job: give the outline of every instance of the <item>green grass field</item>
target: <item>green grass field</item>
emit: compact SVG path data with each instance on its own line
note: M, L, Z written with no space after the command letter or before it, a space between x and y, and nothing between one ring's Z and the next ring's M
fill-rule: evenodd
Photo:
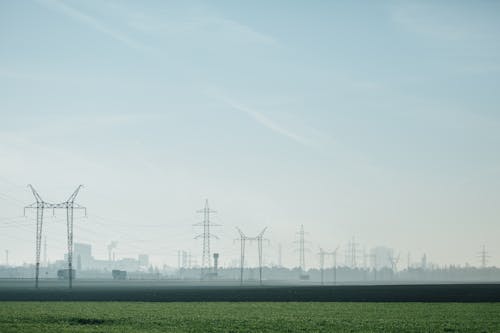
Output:
M500 303L495 303L302 303L151 303L75 302L0 302L0 333L13 332L500 332Z

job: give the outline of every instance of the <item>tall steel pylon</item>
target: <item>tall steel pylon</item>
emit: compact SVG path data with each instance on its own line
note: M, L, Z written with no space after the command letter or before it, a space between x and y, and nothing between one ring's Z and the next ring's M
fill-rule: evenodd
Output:
M301 225L300 230L297 234L299 235L299 240L294 242L299 244L299 266L301 277L305 276L306 268L305 253L307 249L305 247L306 242L305 237L306 232L304 231L304 227L305 226Z
M346 259L345 257L346 265L352 268L357 268L357 260L358 254L357 256L358 243L355 242L355 238L353 237L348 243L346 254Z
M43 263L45 267L48 267L47 250L47 238L45 235L44 240L44 254Z
M68 199L68 200L58 205L62 205L59 208L65 208L67 215L67 236L68 256L68 260L69 288L72 288L73 272L72 268L73 250L73 221L74 209L84 209L86 215L86 208L74 203L75 199L83 185L79 185L73 193Z
M34 195L36 202L28 206L24 207L24 216L27 209L36 209L36 229L35 250L36 254L35 257L35 288L38 288L39 280L40 257L41 249L42 230L43 224L43 214L45 208L53 208L53 204L48 203L44 201L32 185L28 185Z
M282 246L281 242L278 246L278 267L281 268L282 266Z
M321 247L320 250L319 254L320 258L320 267L321 281L321 285L325 284L324 283L324 260L326 253Z
M377 281L377 257L376 252L374 252L372 251L368 256L369 260L370 260L373 271L374 277L374 281Z
M388 258L391 264L391 269L393 273L393 274L397 272L397 266L399 262L400 258L400 253L398 253L397 257L394 257L394 254L390 254Z
M336 284L336 276L337 258L336 260L337 255L338 247L333 251L325 251L321 248L320 247L320 252L318 253L320 257L320 264L321 282L322 286L324 283L324 264L325 256L332 256L333 260L333 283Z
M300 229L299 236L299 265L302 273L303 272L304 272L306 267L305 264L305 234L303 225L302 224Z
M34 196L36 201L30 205L24 207L24 212L27 209L36 209L37 218L36 225L36 252L35 283L35 287L38 288L39 282L39 276L40 260L42 237L42 233L44 209L52 209L54 213L56 209L66 209L67 221L68 263L68 268L69 288L72 288L72 266L73 244L73 209L84 209L86 214L86 208L74 203L74 201L80 190L83 186L80 184L67 201L55 204L44 201L32 185L28 185Z
M339 247L338 247L333 251L331 253L333 260L333 284L336 285L337 283L337 255Z
M263 240L264 240L263 235L268 227L265 227L256 237L249 237L244 234L238 227L237 229L240 235L239 242L240 240L240 283L242 286L243 282L244 263L245 259L245 245L246 241L258 241L259 270L259 284L262 285L262 270Z
M482 245L482 249L481 250L478 254L479 259L480 257L481 264L481 268L486 268L487 263L489 256L487 251L485 245Z
M211 257L210 240L212 237L218 239L217 236L210 233L210 227L219 225L211 223L210 219L210 215L217 212L209 208L208 199L205 201L205 205L203 209L196 211L199 213L203 213L204 218L202 222L193 225L196 226L203 226L203 233L195 237L195 239L203 238L203 248L201 270L201 280L205 277L206 273L210 273L211 269Z

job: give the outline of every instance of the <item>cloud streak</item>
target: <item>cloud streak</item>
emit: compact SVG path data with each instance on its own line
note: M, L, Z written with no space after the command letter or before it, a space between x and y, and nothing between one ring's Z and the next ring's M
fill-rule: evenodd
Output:
M293 132L272 120L262 113L254 109L225 97L218 96L217 99L223 102L227 105L234 109L242 112L250 116L254 120L261 125L275 133L285 137L297 143L304 145L308 145L312 142L306 138Z
M437 4L425 4L417 3L415 4L399 5L392 8L391 15L394 22L415 33L426 35L435 38L451 41L474 40L479 40L492 38L496 37L491 34L492 28L484 29L492 24L491 20L482 16L478 17L474 12L466 12L459 10L453 6L445 6Z
M140 50L144 50L146 47L132 39L120 32L110 28L95 18L91 16L86 14L81 11L69 6L62 1L54 0L37 0L38 3L53 10L56 10L75 20L83 23L97 31L98 31L129 47L135 49Z

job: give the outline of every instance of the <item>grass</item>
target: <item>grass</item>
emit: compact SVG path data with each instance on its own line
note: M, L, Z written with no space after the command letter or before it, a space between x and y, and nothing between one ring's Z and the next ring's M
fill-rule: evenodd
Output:
M500 303L176 303L50 302L0 302L0 333L15 332L256 332L500 332Z

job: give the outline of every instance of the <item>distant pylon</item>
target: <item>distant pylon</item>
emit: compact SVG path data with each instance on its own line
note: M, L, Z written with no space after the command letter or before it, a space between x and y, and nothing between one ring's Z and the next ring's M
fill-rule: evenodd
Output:
M72 266L73 252L73 221L74 209L84 209L86 215L86 208L74 203L74 201L83 185L79 185L72 195L68 198L66 202L61 203L59 208L65 208L67 216L67 224L68 254L69 284L69 288L72 288L73 272Z
M372 251L368 256L371 262L371 264L373 271L374 277L374 281L377 281L377 267L378 269L377 262L377 257L376 252Z
M305 274L306 270L305 251L306 253L305 242L306 244L305 236L306 232L304 230L304 226L302 225L301 224L299 232L297 233L299 236L299 240L295 242L298 243L299 247L298 252L299 250L299 267L301 276Z
M330 252L332 253L333 263L333 284L336 285L337 283L337 255L339 247L337 247L334 251Z
M305 237L304 228L302 224L300 229L299 236L299 253L300 251L299 258L299 264L301 271L301 272L305 272L306 267L305 264Z
M278 267L282 268L282 245L281 242L278 246Z
M44 240L44 260L43 258L44 266L47 267L48 267L47 252L47 238L45 235Z
M35 259L35 288L38 288L39 280L40 255L41 249L41 244L43 221L43 213L45 208L52 208L52 204L45 202L34 188L30 184L29 186L35 198L35 203L25 207L24 210L29 209L36 209L37 218L36 223L36 233L35 248L36 252Z
M357 266L357 257L358 257L357 253L358 243L355 242L355 238L353 237L348 243L346 254L346 259L345 257L346 265L352 268L356 268Z
M337 264L336 263L336 259L338 248L338 247L333 251L327 252L320 248L320 252L318 253L320 257L320 265L321 283L323 286L324 282L324 264L325 256L332 256L333 260L333 283L336 284L336 268Z
M324 283L324 260L326 253L321 247L320 250L319 254L320 258L320 269L321 281L321 285L325 284Z
M108 255L108 261L110 266L114 256L113 254L113 250L117 247L118 243L117 241L112 241L107 245Z
M44 209L51 209L55 212L55 209L66 209L67 221L67 235L68 257L68 262L69 288L72 288L72 267L73 245L73 213L74 209L84 209L86 214L86 208L74 203L74 201L80 190L83 186L80 184L67 201L60 203L53 204L44 201L32 185L28 185L34 195L36 202L23 208L25 212L28 209L36 209L37 216L36 235L36 250L35 283L35 287L38 288L41 247L42 236L43 216Z
M259 270L259 284L262 285L262 265L263 243L263 235L267 228L266 226L256 237L249 237L244 234L239 228L236 228L241 237L238 239L240 242L240 283L242 286L243 282L244 263L245 259L245 245L246 241L258 241Z
M203 213L204 218L202 222L195 224L195 226L203 226L203 233L195 237L194 239L203 238L203 248L201 268L201 279L203 279L207 273L211 273L211 256L210 239L213 237L217 239L219 238L217 236L210 233L210 226L217 226L217 224L212 224L210 220L210 214L217 213L209 208L208 199L205 201L205 205L203 209L196 211L199 213Z
M391 268L393 273L396 273L397 271L397 265L400 259L400 254L396 255L398 256L396 257L395 258L393 254L390 254L388 258L391 264Z
M487 252L486 249L485 245L482 245L482 248L478 255L478 256L480 259L481 264L481 268L486 268L488 259L490 257Z

